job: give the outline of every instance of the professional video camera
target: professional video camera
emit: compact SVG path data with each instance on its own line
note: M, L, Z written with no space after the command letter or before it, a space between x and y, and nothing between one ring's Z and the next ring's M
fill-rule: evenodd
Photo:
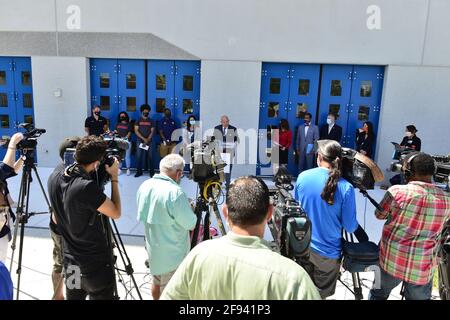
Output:
M393 161L390 166L389 170L392 172L396 172L401 173L402 171L402 167L404 159L411 153L416 151L415 150L410 148L400 146L399 144L395 142L391 142L394 146L394 152L392 157Z
M125 158L126 151L129 147L129 142L126 140L119 137L115 134L106 134L102 136L103 140L107 142L107 148L104 156L100 163L97 171L93 173L94 177L97 181L99 186L103 186L110 180L110 176L106 171L105 165L111 166L116 158L120 163ZM79 139L67 138L67 145L73 148L65 148L64 155L64 161L65 167L72 165L75 161L74 157L76 149L76 145Z
M17 148L23 152L21 153L26 153L29 151L35 150L37 145L37 138L47 131L43 129L34 128L32 124L28 123L23 123L18 126L19 128L23 128L27 131L23 133L24 139L22 140L17 144Z
M439 184L443 184L447 190L450 190L450 155L445 156L443 155L431 155L435 161L436 165L436 171L433 178L435 183ZM393 142L392 143L395 147L393 158L394 161L392 162L390 167L390 171L400 173L402 173L402 168L405 160L408 155L416 151L408 148L404 148Z
M220 156L220 152L217 152L217 145L214 136L205 138L207 139L201 143L195 142L188 146L188 149L191 149L191 161L192 177L195 182L200 183L206 183L212 181L220 183L224 181L224 169L227 165Z
M106 165L112 166L115 158L121 163L125 157L126 151L129 147L129 142L119 136L115 133L109 133L102 136L103 140L107 142L107 148L105 154L103 158L100 162L100 164L97 170L97 181L100 186L104 186L110 180L110 176L106 170Z
M374 189L375 182L379 182L383 180L384 176L380 168L369 158L363 155L355 150L348 148L342 148L342 156L343 154L342 165L343 177L355 187L363 191L367 190Z
M274 207L273 216L268 225L274 239L277 249L281 254L298 262L309 260L309 247L311 239L311 231L312 225L301 205L293 198L290 192L293 188L291 181L292 178L286 168L281 166L274 178L276 189L270 189L271 201Z
M215 214L218 225L223 236L226 233L220 213L218 209L217 202L221 194L221 184L224 180L224 170L226 163L221 159L220 154L216 149L217 145L214 141L213 135L202 142L194 142L187 147L191 155L191 178L198 183L199 191L194 210L197 217L197 222L193 232L191 243L191 247L195 246L199 240L206 240L210 238L209 228L210 222L210 214L211 210ZM203 226L203 235L199 235L202 224Z

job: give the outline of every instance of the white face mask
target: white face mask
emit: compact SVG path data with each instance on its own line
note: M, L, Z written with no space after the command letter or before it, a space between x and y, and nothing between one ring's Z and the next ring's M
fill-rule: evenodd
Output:
M191 125L195 125L196 121L194 120L190 120L190 123Z
M334 122L331 118L327 118L327 124L329 125L334 124Z
M412 137L412 133L408 131L404 133L406 134L405 135L408 137Z

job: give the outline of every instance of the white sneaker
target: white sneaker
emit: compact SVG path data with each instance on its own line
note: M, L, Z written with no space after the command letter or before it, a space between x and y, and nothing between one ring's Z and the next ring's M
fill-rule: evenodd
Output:
M131 172L130 169L127 169L126 175L129 176L130 176Z

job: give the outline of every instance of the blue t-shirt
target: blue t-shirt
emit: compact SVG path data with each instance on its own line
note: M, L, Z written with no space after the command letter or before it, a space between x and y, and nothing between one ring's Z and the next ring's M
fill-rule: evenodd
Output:
M168 118L164 117L160 120L159 125L159 130L163 130L163 134L166 140L171 141L172 135L172 134L177 127L175 122L172 118Z
M296 183L294 191L296 201L297 199L305 210L312 223L312 235L311 248L317 253L325 257L333 259L337 259L341 256L342 244L342 229L344 228L347 232L352 233L357 229L358 225L356 217L356 206L354 189L352 185L343 178L339 180L336 191L333 205L329 205L321 197L322 191L328 179L329 169L319 167L302 172L299 176Z
M8 270L0 260L0 300L12 300L13 298L13 285L10 274Z

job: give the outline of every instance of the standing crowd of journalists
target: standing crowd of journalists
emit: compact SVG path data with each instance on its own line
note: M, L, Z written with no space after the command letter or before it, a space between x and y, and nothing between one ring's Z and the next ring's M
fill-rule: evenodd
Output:
M342 128L336 124L337 115L329 113L326 124L320 127L313 124L311 114L306 113L304 120L293 135L287 120L282 119L273 137L272 163L275 173L288 163L290 149L296 151L300 173L295 184L294 195L306 212L313 225L308 272L299 264L273 251L269 242L264 239L264 232L274 210L266 183L256 176L239 177L231 183L231 170L235 147L239 140L236 127L231 126L227 116L222 116L214 134L224 154L228 154L231 160L226 176L226 199L222 212L230 231L220 238L203 241L191 250L190 237L197 221L191 202L180 186L189 158L189 151L182 156L174 150L180 141L171 138L178 125L167 108L159 123L150 118L151 106L142 104L140 118L132 122L126 112L120 112L115 132L130 143L122 169L130 176L131 162L131 134L136 134L136 178L148 169L150 178L141 184L137 193L137 217L144 226L151 278L152 299L323 299L334 294L341 267L343 231L353 234L358 228L354 187L342 177ZM53 212L49 221L54 247L54 266L52 276L55 299L114 299L115 276L114 259L106 239L104 224L105 218L119 219L122 213L119 186L120 165L117 159L105 167L110 177L111 197L105 194L104 186L98 184L95 175L105 156L107 144L101 136L109 131L107 119L101 116L99 107L95 106L85 123L86 137L66 139L60 147L61 162L48 179L48 189ZM413 125L409 125L400 146L414 150L405 160L403 166L404 179L391 179L392 186L388 189L374 214L379 219L386 220L379 243L381 276L380 286L370 291L369 299L387 299L393 289L403 281L405 299L430 299L439 236L450 215L450 194L434 184L435 162L430 155L420 152L421 142ZM5 263L11 232L14 204L9 194L6 180L20 171L25 159L21 156L16 162L16 145L24 136L18 132L12 137L0 170L0 298L12 298L12 283ZM356 150L369 158L373 156L375 139L372 123L366 122L356 135ZM198 119L190 115L181 136L182 145L186 147L197 140ZM155 175L152 157L152 140L156 134L161 138L159 172ZM74 266L81 270L81 285L75 288L68 281ZM64 153L67 148L75 148L75 164L64 165Z

